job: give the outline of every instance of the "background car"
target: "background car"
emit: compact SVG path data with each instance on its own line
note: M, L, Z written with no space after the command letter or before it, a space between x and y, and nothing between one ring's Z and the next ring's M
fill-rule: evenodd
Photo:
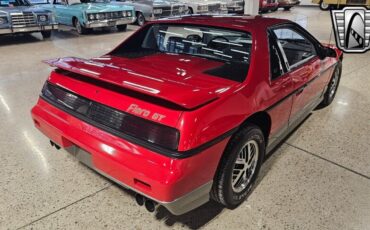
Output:
M278 9L279 5L278 1L276 0L260 0L260 3L259 10L261 13L265 13L271 10L272 11L276 11Z
M28 0L12 0L8 1L0 1L0 34L28 33L36 32L40 32L44 38L50 38L52 30L58 29L58 25L55 21L54 16L52 11L43 9L37 6L33 6Z
M189 13L189 9L185 3L174 0L154 0L153 3L153 15L154 19L163 18L163 17L178 16L185 15Z
M144 25L145 21L149 21L153 19L153 1L149 0L115 0L110 2L113 4L116 2L117 4L122 3L125 5L134 7L135 11L136 20L135 23L140 26Z
M112 4L108 1L88 0L53 0L52 3L40 5L46 9L51 10L55 13L56 21L61 24L75 27L79 34L85 34L94 28L100 28L116 26L118 30L122 31L126 30L128 24L135 22L135 16L134 7L122 5Z
M234 13L243 14L244 12L244 7L245 3L244 0L226 0L227 7L228 11L228 13Z
M197 14L214 13L218 13L225 14L228 12L227 3L224 1L212 1L204 0L181 0L181 2L186 3L188 6L189 10L189 14Z
M370 0L312 0L312 3L319 4L320 9L323 10L328 10L332 8L343 7L347 5L354 6L370 6Z
M284 8L284 10L290 10L292 7L300 4L300 0L278 0L278 7L280 8Z

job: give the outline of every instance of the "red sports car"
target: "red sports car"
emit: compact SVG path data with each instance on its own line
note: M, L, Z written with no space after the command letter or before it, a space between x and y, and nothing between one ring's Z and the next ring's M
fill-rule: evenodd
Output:
M158 203L177 215L190 211L212 199L229 208L233 208L242 203L251 189L267 154L318 105L325 106L332 102L340 80L342 64L342 53L335 48L323 45L300 26L288 20L249 16L187 16L148 23L111 52L101 57L90 59L64 58L47 61L54 69L45 84L37 104L31 111L35 126L49 138L53 146L66 149L91 168L121 185L136 192L137 202L152 212Z

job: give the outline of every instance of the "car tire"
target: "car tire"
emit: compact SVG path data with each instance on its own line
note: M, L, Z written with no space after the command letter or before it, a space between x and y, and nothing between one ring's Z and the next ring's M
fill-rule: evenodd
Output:
M125 25L118 25L116 26L118 31L126 31L127 29L127 24L123 24Z
M74 23L74 25L78 34L82 35L87 34L90 30L86 28L82 25L81 24L77 18L75 18Z
M271 9L272 12L276 12L278 9L278 7Z
M215 176L211 192L211 197L212 199L230 209L234 209L244 201L249 194L257 177L258 173L263 161L265 152L265 143L264 136L260 128L253 124L248 125L233 136L225 150Z
M284 7L285 12L286 11L291 11L289 10L293 7L290 6L286 6L288 7Z
M330 4L326 4L323 0L321 0L319 4L320 9L324 11L326 11L330 10L331 6Z
M141 27L142 26L144 25L146 21L144 16L141 12L137 12L136 15L137 19L136 20L136 24Z
M47 39L51 37L51 31L41 31L41 34L44 39Z
M330 105L333 101L336 95L338 87L340 82L342 70L342 63L343 62L339 61L335 68L331 78L328 84L327 89L324 95L324 98L320 105L320 108L326 107Z

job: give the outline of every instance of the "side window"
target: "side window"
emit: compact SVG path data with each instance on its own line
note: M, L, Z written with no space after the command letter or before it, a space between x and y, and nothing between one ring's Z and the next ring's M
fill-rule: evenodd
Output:
M271 34L269 34L269 42L270 62L270 70L271 80L272 80L276 79L284 74L283 59L279 50L279 48L275 40Z
M306 38L298 32L290 28L279 28L273 30L286 56L288 62L290 66L298 65L303 62L316 55L316 51L314 46L310 40Z
M67 4L67 0L54 0L54 4L61 5L66 5Z

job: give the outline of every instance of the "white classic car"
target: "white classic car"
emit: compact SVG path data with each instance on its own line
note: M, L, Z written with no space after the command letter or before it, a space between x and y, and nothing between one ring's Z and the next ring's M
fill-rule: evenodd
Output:
M180 1L186 4L187 4L189 10L189 14L197 14L214 13L227 14L228 12L227 4L225 1L221 0L217 1L218 0L182 0Z

